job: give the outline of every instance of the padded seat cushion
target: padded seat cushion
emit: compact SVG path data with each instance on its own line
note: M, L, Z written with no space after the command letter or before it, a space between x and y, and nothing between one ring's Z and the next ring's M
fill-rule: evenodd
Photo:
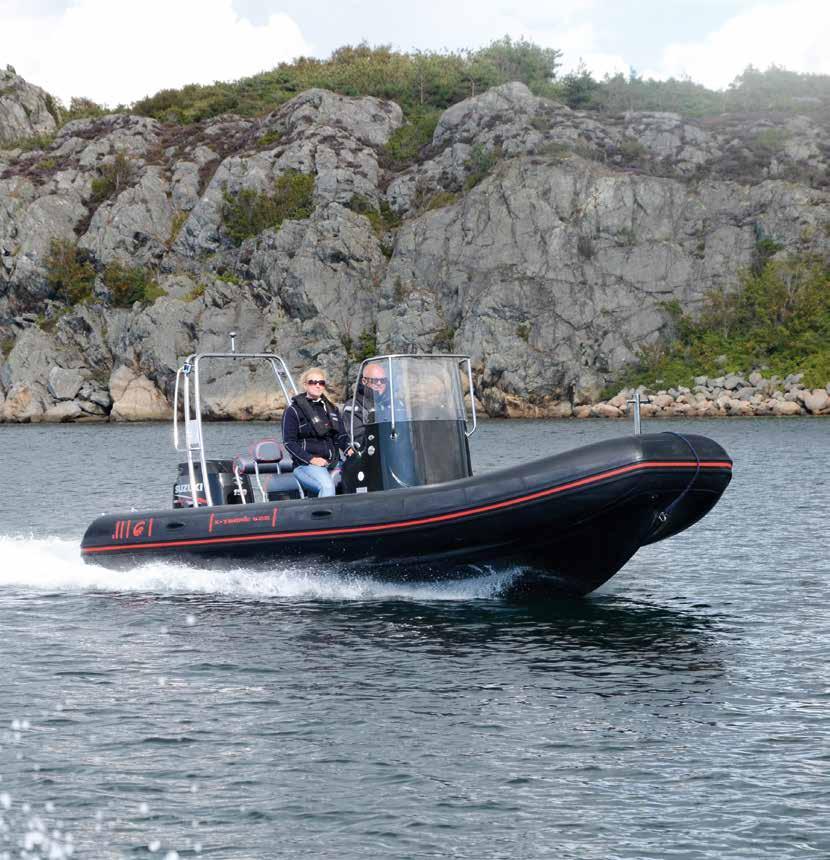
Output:
M247 453L238 455L234 461L234 469L243 474L254 475L257 471L261 474L281 474L290 473L293 469L293 462L282 444L275 439L267 438L258 441L250 446Z

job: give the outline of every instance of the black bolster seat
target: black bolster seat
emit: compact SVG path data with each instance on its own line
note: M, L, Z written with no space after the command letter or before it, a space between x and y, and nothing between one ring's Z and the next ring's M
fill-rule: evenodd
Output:
M253 475L260 493L261 501L274 500L279 498L304 496L301 485L293 474L293 463L282 443L274 439L263 439L250 446L247 454L239 454L234 460L234 470L237 474Z

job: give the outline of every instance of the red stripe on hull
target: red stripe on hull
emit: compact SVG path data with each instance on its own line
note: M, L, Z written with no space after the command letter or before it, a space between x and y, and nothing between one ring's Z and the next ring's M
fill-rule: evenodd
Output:
M159 542L151 542L83 548L81 553L88 553L201 545L209 545L250 541L277 540L300 537L344 535L393 530L454 520L520 504L599 482L606 479L641 470L667 468L687 468L732 469L732 463L727 461L713 461L696 463L692 461L654 461L639 463L611 470L592 476L563 484L527 495L491 504L435 516L384 524L276 533L205 538Z

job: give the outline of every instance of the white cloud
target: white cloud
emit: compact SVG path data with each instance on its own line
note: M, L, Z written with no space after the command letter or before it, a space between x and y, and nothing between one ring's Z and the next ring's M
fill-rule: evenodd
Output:
M830 73L830 55L826 48L830 38L830 5L824 0L791 0L791 2L760 5L729 19L717 30L699 42L682 42L670 44L663 53L662 66L654 76L661 77L688 75L695 81L713 88L724 88L749 65L765 70L773 63L798 72Z
M20 12L21 4L0 0L4 62L11 62L19 74L68 103L71 96L83 96L111 106L131 102L162 88L240 78L271 68L298 55L313 53L294 21L284 14L272 14L264 24L255 26L234 12L232 0L143 0L139 3L116 0L80 0L62 12L48 16Z
M558 47L563 53L563 64L562 73L566 74L572 71L576 71L580 63L584 63L595 79L601 79L607 74L612 76L618 72L627 74L629 70L629 64L621 55L599 51L597 47L597 39L591 23L585 23L563 31L558 34Z

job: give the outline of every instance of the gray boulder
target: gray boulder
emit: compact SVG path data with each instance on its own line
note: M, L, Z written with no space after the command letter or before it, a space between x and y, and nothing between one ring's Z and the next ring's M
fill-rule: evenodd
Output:
M42 89L27 82L7 66L4 70L0 70L0 145L13 143L18 140L54 132L57 128L57 111L55 103L51 96Z

